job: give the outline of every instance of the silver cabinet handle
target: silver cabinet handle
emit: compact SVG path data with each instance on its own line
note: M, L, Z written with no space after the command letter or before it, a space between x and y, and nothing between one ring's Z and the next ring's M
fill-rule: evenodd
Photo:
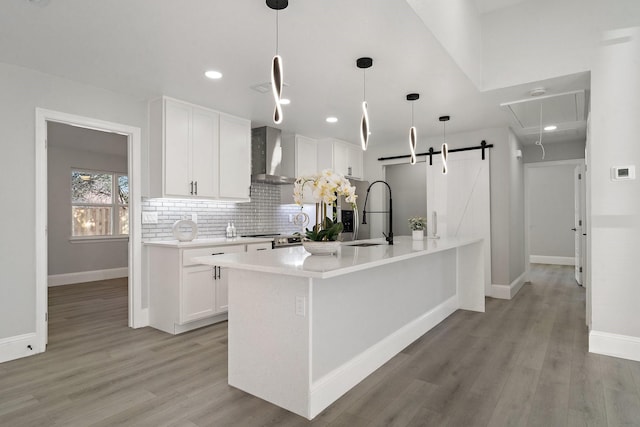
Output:
M199 194L198 193L198 183L199 182L195 181L195 195Z
M190 183L190 194L193 195L194 193L194 183L192 180Z

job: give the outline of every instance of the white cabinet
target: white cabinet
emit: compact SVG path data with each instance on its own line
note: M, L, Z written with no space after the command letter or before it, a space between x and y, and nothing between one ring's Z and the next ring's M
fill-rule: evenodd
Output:
M335 139L326 139L318 141L317 160L318 168L320 170L329 168L350 178L359 179L363 179L363 155L359 146L343 141Z
M298 177L317 174L320 170L317 159L317 140L301 135L294 135L283 135L282 141L283 147L283 173L285 176ZM294 203L293 198L293 185L285 185L281 187L281 203L288 204ZM312 203L310 194L306 194L305 201Z
M224 114L202 107L167 97L163 97L149 102L150 120L150 144L149 155L150 193L151 197L170 197L245 200L249 200L250 172L250 121Z
M250 121L224 114L220 114L220 161L219 165L220 175L220 197L231 199L244 199L248 200L250 196L249 192L251 183L251 136Z
M193 248L148 246L149 296L149 314L151 326L172 334L176 334L217 322L225 320L228 307L228 285L226 269L216 266L200 265L193 262L194 257L246 251L245 243L236 245L216 246Z

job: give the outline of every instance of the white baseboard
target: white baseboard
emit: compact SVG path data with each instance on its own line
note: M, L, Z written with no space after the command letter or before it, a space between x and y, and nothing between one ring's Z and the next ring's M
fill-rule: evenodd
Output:
M491 296L494 298L505 299L511 299L517 294L524 284L526 280L527 272L525 271L509 285L504 285L492 284L492 292Z
M19 335L6 338L0 339L0 363L28 356L35 355L41 351L38 351L36 335L35 333L29 333L27 334Z
M458 309L458 299L455 295L449 299L366 350L346 363L324 376L312 384L309 405L309 414L305 415L310 420L341 396L425 333L437 325Z
M596 331L591 331L589 334L589 352L622 358L636 361L640 361L640 337L628 336Z
M530 263L543 264L564 265L568 265L572 266L575 265L575 257L550 256L530 255Z
M127 277L129 273L128 271L128 267L120 267L122 268L117 268L101 270L88 271L62 274L52 275L48 275L48 287L95 281L102 280L107 280L116 278Z

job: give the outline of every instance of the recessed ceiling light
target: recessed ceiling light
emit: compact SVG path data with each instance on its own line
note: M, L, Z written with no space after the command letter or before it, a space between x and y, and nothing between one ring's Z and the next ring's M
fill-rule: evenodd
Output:
M557 129L557 126L555 125L551 125L544 127L544 130L547 131L552 131Z
M334 123L338 122L338 118L336 117L331 116L326 118L326 122L330 123Z
M210 79L219 79L222 77L222 73L212 70L210 70L205 72L205 76Z
M280 100L280 104L283 105L289 105L291 101L289 99L283 98L281 99Z

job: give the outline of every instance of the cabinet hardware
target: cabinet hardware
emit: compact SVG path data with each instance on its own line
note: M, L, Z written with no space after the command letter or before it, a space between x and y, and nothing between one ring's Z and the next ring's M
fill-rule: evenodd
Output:
M215 281L217 278L217 271L215 266L213 266L212 269L212 276Z
M216 255L220 255L225 253L223 252L217 252L219 253L214 253L210 254L213 256Z
M190 183L190 194L193 195L194 193L193 188L194 190L194 183L192 180Z
M257 251L262 251L267 250L267 248L258 248Z
M577 231L577 229L575 228L571 228L572 231Z
M347 171L347 175L352 176L352 166L348 166Z
M195 195L199 194L198 193L198 183L199 182L195 181Z
M218 274L217 272L218 279L221 279L221 267L219 266L217 266L217 268Z

